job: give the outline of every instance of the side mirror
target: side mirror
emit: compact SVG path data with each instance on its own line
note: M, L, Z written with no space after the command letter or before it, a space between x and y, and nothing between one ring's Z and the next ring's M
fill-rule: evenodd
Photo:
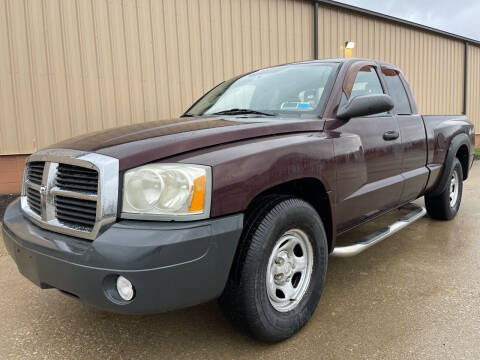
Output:
M353 117L367 116L384 112L391 110L394 106L393 100L389 95L383 94L370 94L366 95L360 95L355 97L351 99L337 111L337 117L344 120L347 120Z

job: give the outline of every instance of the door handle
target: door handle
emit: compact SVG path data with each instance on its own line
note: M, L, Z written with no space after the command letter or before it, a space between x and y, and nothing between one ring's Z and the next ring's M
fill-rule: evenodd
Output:
M383 139L387 141L396 140L399 136L399 132L395 131L388 131L383 134Z

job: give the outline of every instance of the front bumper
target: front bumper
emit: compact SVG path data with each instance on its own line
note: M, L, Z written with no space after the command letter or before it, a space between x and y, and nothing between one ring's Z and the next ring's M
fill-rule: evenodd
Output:
M110 311L125 313L153 313L198 304L218 297L224 289L242 229L244 215L238 214L216 219L184 223L133 221L120 221L112 226L92 242L42 229L30 222L21 212L19 200L7 207L4 218L3 235L7 250L15 261L20 272L30 280L42 288L56 288L92 305ZM117 275L122 275L131 281L135 288L135 297L129 302L120 299L114 287Z

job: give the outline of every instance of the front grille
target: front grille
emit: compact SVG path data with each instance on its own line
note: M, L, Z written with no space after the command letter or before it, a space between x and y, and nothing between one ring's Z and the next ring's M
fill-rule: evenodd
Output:
M38 215L41 216L41 197L39 192L38 191L31 188L28 188L26 192L27 200L27 202L29 206L32 210L34 212Z
M30 162L29 164L28 162L27 175L27 179L31 182L40 185L42 182L43 173L45 164L45 162Z
M58 166L57 173L56 184L59 188L68 190L77 191L85 191L97 193L98 189L98 173L96 170L78 166L60 163Z
M116 220L118 193L118 179L119 173L118 160L107 156L74 150L54 149L48 149L33 154L27 161L22 192L21 205L24 212L34 223L45 229L92 240L104 229Z
M94 226L96 221L97 205L96 201L65 197L66 196L55 196L55 202L56 216L59 221L64 224L71 227L85 227L91 231Z

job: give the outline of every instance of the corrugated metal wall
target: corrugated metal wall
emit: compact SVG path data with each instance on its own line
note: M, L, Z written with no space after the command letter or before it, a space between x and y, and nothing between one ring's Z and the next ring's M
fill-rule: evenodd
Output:
M480 134L480 47L468 45L468 59L467 102L467 116L475 125L476 134Z
M203 93L222 80L260 67L313 58L313 6L311 1L302 0L0 0L0 137L0 155L27 153L69 137L96 130L127 124L177 116ZM463 42L344 10L319 6L319 57L343 57L343 44L349 40L357 42L352 56L382 59L399 65L409 79L422 113L460 113L462 109L463 79ZM480 112L478 100L480 93L480 48L470 45L469 114L480 129Z
M401 68L410 84L418 104L420 113L431 114L457 114L462 112L463 102L463 77L464 47L463 42L451 39L402 25L392 23L340 9L327 7L319 7L319 57L344 57L344 46L346 41L355 41L352 57L372 58L389 62L397 65Z
M194 100L221 80L255 69L271 65L313 58L313 26L312 3L308 1L279 0L47 0L0 0L0 124L0 154L29 153L60 140L95 130L180 115Z

